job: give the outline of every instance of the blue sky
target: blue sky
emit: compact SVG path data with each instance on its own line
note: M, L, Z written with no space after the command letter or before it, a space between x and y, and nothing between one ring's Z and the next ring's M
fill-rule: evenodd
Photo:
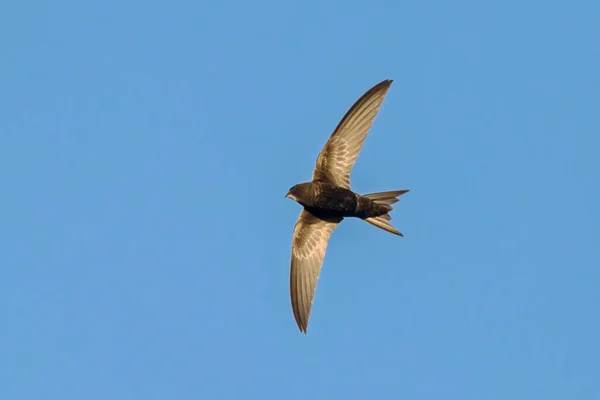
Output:
M110 2L32 1L6 3L0 14L0 181L2 185L0 237L0 367L2 399L301 399L310 398L463 399L600 399L599 366L600 251L599 247L600 95L600 2L473 2L320 1ZM360 193L411 188L394 210L394 223L406 236L401 239L357 220L347 220L332 234L306 337L295 327L288 294L291 233L301 207L284 197L290 186L309 179L318 153L343 114L364 91L386 78L395 79L351 176L353 188Z

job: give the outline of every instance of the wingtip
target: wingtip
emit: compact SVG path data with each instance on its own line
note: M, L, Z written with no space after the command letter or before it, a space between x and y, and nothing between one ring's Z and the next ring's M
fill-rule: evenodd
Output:
M301 333L305 334L307 333L308 325L308 318L304 318L298 313L297 313L296 309L292 303L294 313L294 317L296 324L298 328Z
M394 228L393 230L389 230L387 231L395 235L402 237L404 237L404 235L398 230Z
M308 321L304 321L295 314L294 316L296 321L297 326L300 332L306 334L307 332L308 325Z
M394 81L392 80L394 79L386 79L382 81L377 85L375 86L383 86L387 87L391 86Z

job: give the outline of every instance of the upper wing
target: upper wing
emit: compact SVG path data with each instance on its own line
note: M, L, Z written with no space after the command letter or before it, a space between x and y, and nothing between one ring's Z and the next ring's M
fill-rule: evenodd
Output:
M313 299L322 264L330 235L337 226L341 220L325 221L318 218L303 209L294 229L292 248L290 279L290 291L293 313L299 329L306 334Z
M369 90L358 99L342 119L319 154L313 174L313 180L319 180L332 183L338 186L350 189L350 173L355 163L370 128L376 116L388 90L393 80L384 80Z

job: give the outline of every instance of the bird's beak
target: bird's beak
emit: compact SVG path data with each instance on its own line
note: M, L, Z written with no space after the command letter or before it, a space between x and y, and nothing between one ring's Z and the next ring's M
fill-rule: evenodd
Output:
M296 201L296 197L292 194L289 191L285 196L285 197L293 200Z

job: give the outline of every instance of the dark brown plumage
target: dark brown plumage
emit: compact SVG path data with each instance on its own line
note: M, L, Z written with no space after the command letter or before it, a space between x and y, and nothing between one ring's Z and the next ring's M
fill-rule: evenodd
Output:
M363 196L343 187L336 186L326 182L318 181L314 181L295 185L289 190L287 197L293 199L303 206L305 210L315 216L325 220L332 218L354 217L363 219L379 217L388 213L393 208L387 203L377 202L369 197L374 195L369 195ZM395 197L407 191L398 191L402 193L393 192Z
M311 182L297 184L290 189L286 196L304 206L295 227L293 236L290 281L290 290L293 313L300 330L306 334L313 299L321 267L331 233L344 218L351 217L360 218L371 224L396 235L403 235L390 224L392 207L407 190L400 190L362 195L353 192L350 187L350 173L356 161L368 132L393 80L385 80L372 88L359 98L342 119L325 145L318 157Z

